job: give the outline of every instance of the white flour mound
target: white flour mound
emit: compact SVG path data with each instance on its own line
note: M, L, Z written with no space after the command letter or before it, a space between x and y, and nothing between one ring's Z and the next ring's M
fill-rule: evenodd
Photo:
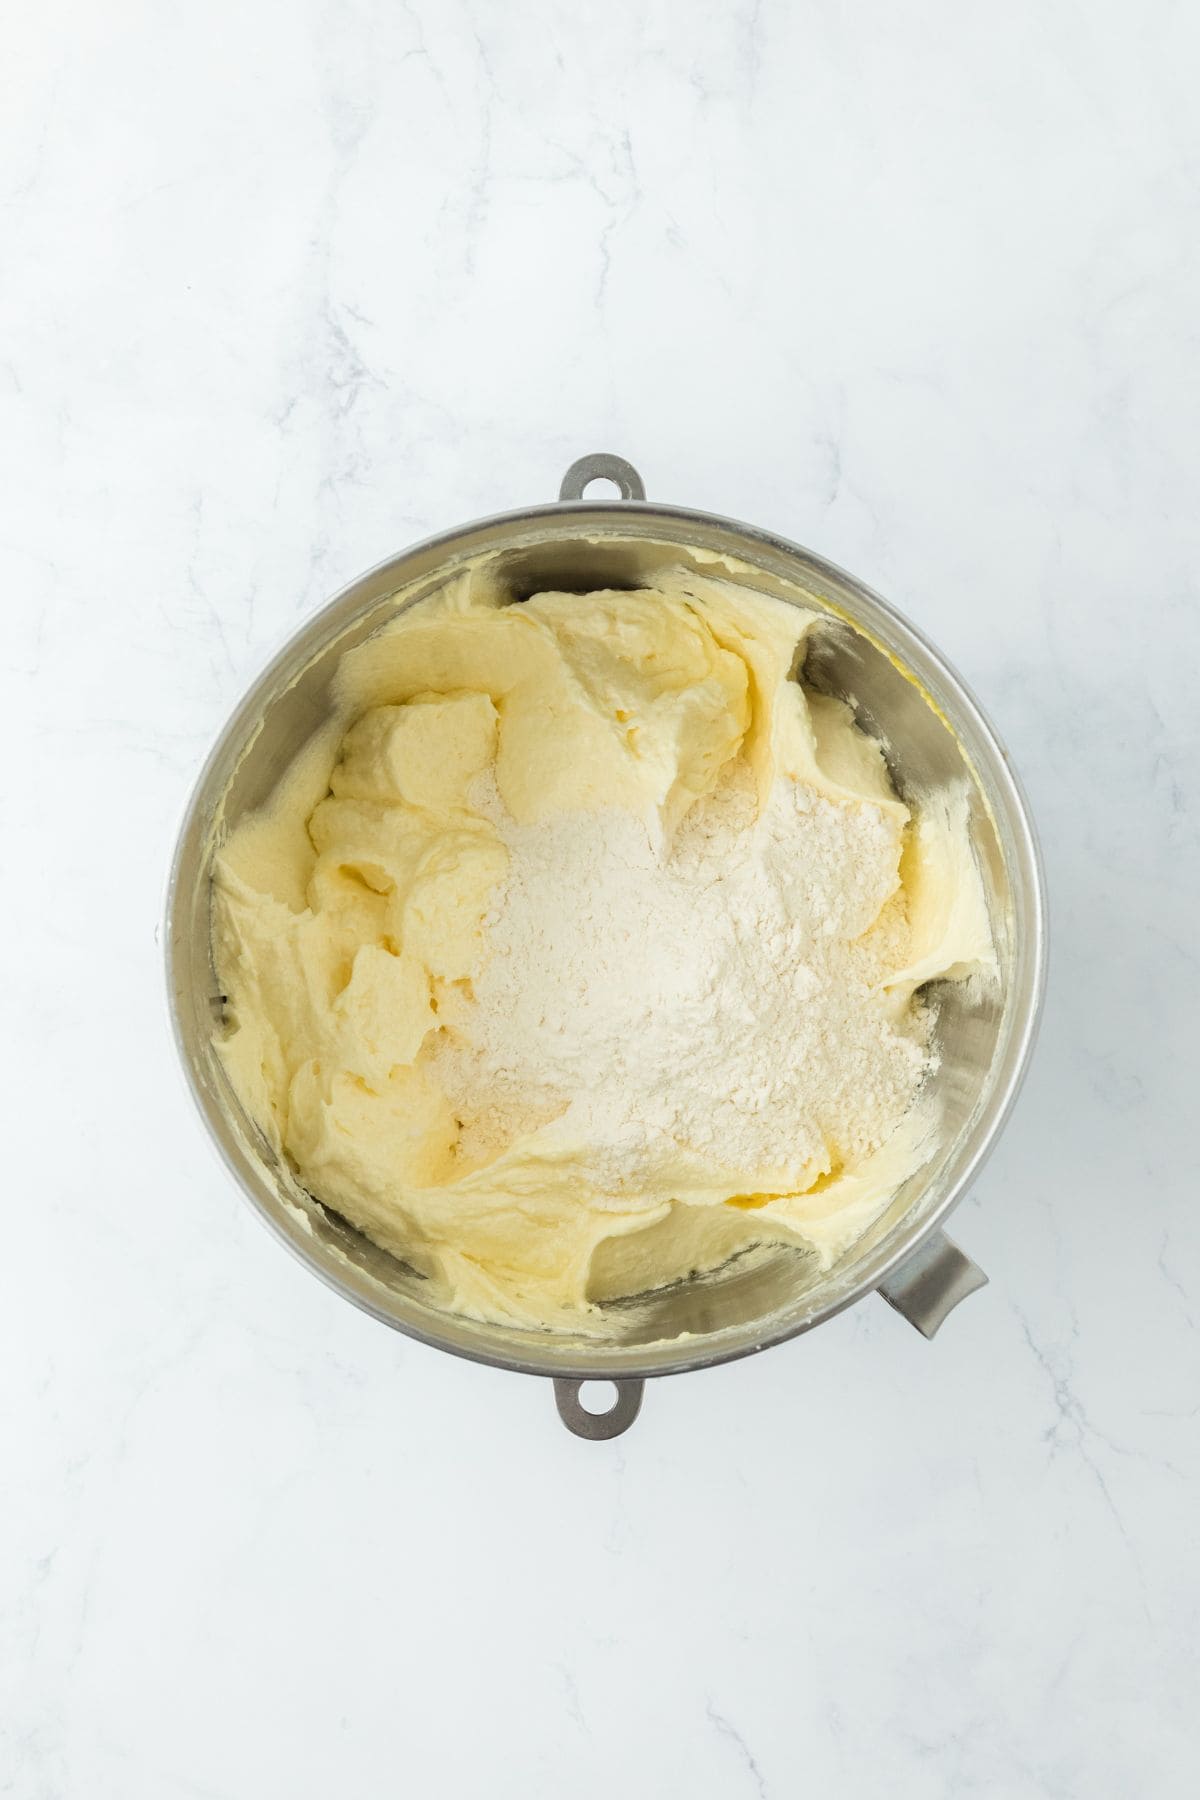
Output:
M474 798L502 835L511 859L485 922L485 958L474 997L439 1039L434 1068L464 1125L461 1154L480 1161L556 1119L555 1135L587 1149L589 1164L612 1206L635 1203L640 1186L656 1168L705 1167L774 1183L811 1182L815 1160L825 1169L861 1158L887 1139L911 1104L930 1063L926 1015L879 987L903 962L907 927L898 887L896 827L877 806L836 804L782 777L758 819L748 772L743 769L690 811L667 852L655 847L641 821L623 810L562 814L528 827L512 821L488 777Z

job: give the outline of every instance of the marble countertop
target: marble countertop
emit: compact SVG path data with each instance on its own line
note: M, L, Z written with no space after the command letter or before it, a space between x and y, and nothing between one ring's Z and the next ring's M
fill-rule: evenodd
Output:
M0 1285L0 1406L7 1465L0 1535L0 1793L28 1800L325 1800L326 1795L763 1797L1190 1796L1198 1790L1200 1229L1193 1130L1200 1054L1196 466L1200 277L1195 9L1019 0L1008 8L735 0L726 5L217 0L201 9L46 0L6 24L0 454L7 1207ZM165 1020L158 921L168 856L188 789L226 713L282 639L353 574L435 528L554 495L564 466L594 448L629 455L657 497L747 518L811 545L885 592L935 639L983 699L1021 768L1044 837L1054 925L1043 1040L1017 1113L953 1229L992 1278L929 1345L877 1300L753 1361L655 1385L627 1438L588 1446L561 1430L545 1384L463 1364L394 1335L328 1292L271 1241L210 1152L179 1078Z

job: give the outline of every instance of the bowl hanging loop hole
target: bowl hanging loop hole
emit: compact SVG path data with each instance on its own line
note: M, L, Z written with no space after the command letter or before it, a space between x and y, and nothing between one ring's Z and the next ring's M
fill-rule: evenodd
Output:
M567 470L562 480L559 495L560 502L581 500L584 496L584 491L594 481L606 481L612 483L618 490L621 501L644 501L646 497L645 486L637 469L625 459L610 453L591 453L576 460Z
M574 1435L592 1441L601 1441L619 1436L633 1424L640 1412L645 1382L640 1379L614 1381L611 1385L616 1389L616 1396L608 1410L594 1413L582 1404L581 1389L585 1384L581 1379L555 1377L554 1382L555 1400L560 1419Z

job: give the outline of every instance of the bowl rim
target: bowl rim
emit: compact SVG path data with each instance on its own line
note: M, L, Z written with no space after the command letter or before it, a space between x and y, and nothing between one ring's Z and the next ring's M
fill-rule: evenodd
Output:
M491 514L427 536L358 574L302 621L264 665L223 723L189 791L170 862L163 917L164 966L171 1030L182 1071L210 1143L259 1218L298 1261L344 1299L412 1340L486 1366L550 1378L632 1381L690 1372L743 1359L803 1334L872 1294L937 1234L983 1168L1009 1118L1028 1072L1043 1009L1048 957L1048 910L1043 856L1026 794L998 732L967 682L921 629L864 581L822 555L772 531L720 514L668 503L625 498L561 500ZM373 1299L374 1284L358 1285L319 1251L316 1241L284 1208L270 1209L250 1184L217 1130L216 1107L198 1082L185 1035L179 1000L178 904L182 870L212 776L234 739L244 745L261 713L261 703L279 675L293 664L298 645L362 593L361 613L379 603L378 583L394 575L399 591L406 566L442 551L464 558L487 549L464 541L509 528L588 521L608 535L620 536L620 523L634 517L675 527L678 548L688 548L678 529L693 526L738 540L726 553L741 559L747 545L760 547L818 577L831 578L880 614L904 650L927 662L952 695L957 729L965 720L988 756L988 777L999 795L1017 854L1013 878L1020 881L1028 911L1026 973L1003 1050L1008 1072L972 1121L973 1142L941 1199L921 1216L910 1235L866 1258L858 1279L846 1292L795 1321L784 1310L765 1319L762 1332L743 1329L746 1340L707 1350L708 1338L666 1339L623 1350L619 1360L604 1359L613 1347L598 1341L593 1354L585 1342L547 1330L545 1358L451 1340L420 1320L400 1316ZM454 1315L454 1323L493 1332L503 1329ZM356 615L349 609L342 626L349 628Z

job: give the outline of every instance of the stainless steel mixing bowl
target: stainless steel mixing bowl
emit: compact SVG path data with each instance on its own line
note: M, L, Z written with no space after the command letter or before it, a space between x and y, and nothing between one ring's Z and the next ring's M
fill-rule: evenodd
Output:
M276 1235L335 1290L386 1323L432 1346L500 1367L553 1378L559 1413L572 1431L593 1438L616 1436L636 1418L646 1378L699 1369L762 1350L817 1325L876 1290L930 1338L952 1306L987 1280L940 1229L994 1143L1017 1094L1034 1038L1045 973L1044 881L1029 811L1007 757L972 696L934 648L904 619L861 583L809 551L753 527L697 511L646 503L641 478L622 458L600 455L580 459L564 477L559 503L509 513L458 528L407 550L354 582L295 636L259 678L222 732L191 798L175 855L169 888L166 946L169 995L177 1044L198 1106L230 1170ZM997 984L943 983L939 996L937 1085L944 1123L939 1149L835 1267L821 1274L802 1252L777 1246L737 1258L718 1271L610 1306L603 1339L481 1323L444 1310L431 1282L386 1253L296 1187L240 1107L212 1047L221 1004L210 943L211 867L223 833L267 799L294 753L329 716L331 681L341 657L406 606L418 604L467 559L487 553L516 604L536 591L636 587L667 563L712 569L712 557L734 558L748 584L826 615L802 672L805 681L851 701L863 726L882 738L900 794L966 778L974 849L984 876L1000 970ZM580 1383L594 1378L617 1383L612 1409L598 1416L581 1405ZM617 486L619 499L587 499L584 490L599 479Z

